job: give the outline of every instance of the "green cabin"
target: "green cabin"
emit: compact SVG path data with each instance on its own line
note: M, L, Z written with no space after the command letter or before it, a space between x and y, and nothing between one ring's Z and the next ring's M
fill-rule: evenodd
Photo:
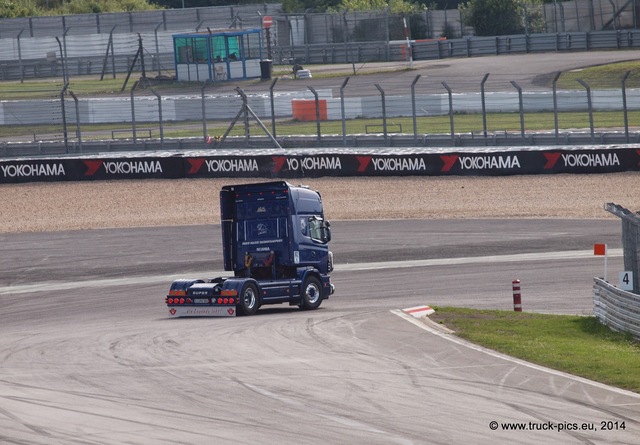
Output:
M260 61L262 60L262 34L260 29L222 29L203 32L173 35L176 79L180 81L195 81L202 82L207 80L220 81L261 77Z

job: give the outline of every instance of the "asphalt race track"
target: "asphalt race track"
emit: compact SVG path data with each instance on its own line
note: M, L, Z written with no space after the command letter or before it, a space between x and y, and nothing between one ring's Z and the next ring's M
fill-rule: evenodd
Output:
M511 281L520 278L524 311L590 315L593 277L604 275L604 258L593 256L593 243L609 244L608 280L615 283L622 268L620 220L420 220L332 222L336 293L316 311L306 312L288 306L266 307L253 317L169 319L163 300L174 277L199 278L217 275L222 270L219 226L187 226L0 235L0 445L187 444L385 444L637 444L640 433L640 395L517 361L463 342L433 326L402 314L401 309L425 304L511 310ZM612 52L572 54L542 55L538 64L513 62L524 58L502 59L511 69L485 65L496 58L466 58L461 66L447 60L425 65L424 82L439 87L444 78L457 90L478 87L478 79L491 70L488 87L502 88L515 79L527 90L534 89L537 75L609 61L635 58L636 52ZM370 89L377 78L353 78L346 94L360 94L360 83ZM393 83L406 88L417 74L410 72ZM313 79L315 88L338 84L334 79ZM506 430L513 421L520 430Z
M316 311L306 312L286 306L264 308L254 317L187 319L168 319L163 301L173 276L202 278L221 270L219 226L194 226L0 235L3 253L0 260L0 444L434 444L557 443L568 444L633 444L640 438L640 395L529 365L466 344L397 310L422 304L511 309L511 280L521 279L524 311L588 314L592 310L591 291L593 276L603 276L603 258L592 256L593 242L608 243L611 254L608 260L609 280L615 282L622 265L619 221L514 220L394 221L334 222L332 248L336 257L335 294ZM522 422L527 430L505 431L505 422Z

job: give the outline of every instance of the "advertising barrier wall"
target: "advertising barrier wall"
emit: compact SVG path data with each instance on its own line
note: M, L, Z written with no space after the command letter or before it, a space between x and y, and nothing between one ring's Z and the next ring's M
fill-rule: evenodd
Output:
M191 153L159 153L142 156L138 153L130 155L119 153L116 157L106 154L102 157L40 158L0 161L0 183L19 183L39 181L68 181L134 179L221 178L276 178L372 176L436 176L440 175L467 176L486 176L570 173L574 174L597 173L610 173L640 170L640 147L612 147L594 146L577 148L569 147L542 149L538 147L495 150L483 148L454 151L398 149L392 152L339 149L278 150L274 149L250 151L244 150Z

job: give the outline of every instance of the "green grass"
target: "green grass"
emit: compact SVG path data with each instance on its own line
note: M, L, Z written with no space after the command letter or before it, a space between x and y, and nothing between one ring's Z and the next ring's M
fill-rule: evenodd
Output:
M24 82L16 81L4 81L0 82L0 99L5 100L48 99L54 98L59 99L64 83L61 78L56 78L52 79L46 79L28 80ZM114 79L107 75L102 81L96 76L85 76L83 77L72 77L69 83L68 90L73 91L81 100L83 95L106 95L119 94L125 81L124 77ZM132 77L127 84L127 88L123 94L128 94L135 81Z
M520 117L518 113L488 113L487 118L487 132L520 131ZM450 117L446 116L439 116L417 117L416 122L418 134L450 133ZM278 135L290 135L299 134L310 135L317 134L317 127L316 122L300 122L291 120L277 122L276 129ZM554 113L524 113L525 130L530 131L554 130ZM478 114L455 114L454 119L454 129L455 133L481 132L483 128L482 116ZM589 128L589 116L587 112L564 112L558 114L558 129ZM623 126L624 119L622 111L594 112L594 127L599 128L611 128ZM346 134L365 134L368 126L375 125L375 129L369 128L370 132L382 132L382 119L353 119L346 122ZM413 121L411 117L387 119L388 131L390 135L398 130L397 124L402 127L402 132L406 134L413 134ZM342 135L342 121L323 121L320 126L322 135L333 134ZM640 111L629 111L628 116L629 122L640 122ZM227 129L211 123L208 126L212 133L223 132ZM263 134L257 125L253 124L250 126L252 135ZM263 120L264 124L271 130L271 120ZM238 125L237 134L243 134L243 125Z
M585 89L577 80L581 79L592 89L605 89L620 88L622 80L627 72L630 72L625 84L627 88L640 88L640 62L636 61L628 61L603 65L593 66L578 70L569 71L562 73L558 80L557 86L561 89Z
M487 130L489 134L505 132L520 132L520 118L518 113L489 113L487 117ZM164 122L164 137L171 138L203 137L202 121L186 122ZM32 135L41 135L61 132L61 126L49 125L5 125L0 127L0 137ZM301 122L293 120L278 120L276 124L276 136L303 135L317 135L317 122ZM429 116L416 118L418 134L450 134L450 116ZM81 124L83 140L111 138L110 130L119 129L131 129L131 124L127 123L117 124ZM526 131L554 131L554 113L524 113ZM471 114L454 115L454 133L482 133L482 115ZM579 128L589 128L589 113L565 112L559 113L558 124L560 130ZM367 133L367 126L375 125L375 129L370 127L368 131L382 133L382 119L353 119L346 121L346 132L350 135ZM623 117L622 111L594 112L594 126L599 129L623 127ZM398 130L397 125L401 125L403 134L413 134L413 119L409 118L393 118L387 120L389 136ZM342 121L323 121L320 126L322 135L342 135ZM229 122L207 121L207 134L222 136L229 126ZM158 122L150 123L138 122L137 128L154 128L154 137L159 137L159 126ZM251 119L250 132L251 136L264 136L264 131ZM239 121L232 130L230 136L243 136L245 132L243 123ZM628 118L631 126L640 121L640 111L629 111ZM271 132L271 119L264 119L263 123ZM69 124L69 131L75 131L75 124Z
M603 325L594 317L556 315L505 311L464 309L448 307L436 307L436 312L431 319L452 329L462 338L491 349L537 364L610 385L640 393L640 342L636 341L628 334L615 332Z

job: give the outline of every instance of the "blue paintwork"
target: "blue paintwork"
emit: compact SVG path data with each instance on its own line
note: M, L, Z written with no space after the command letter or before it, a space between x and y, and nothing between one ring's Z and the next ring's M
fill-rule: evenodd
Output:
M260 304L288 303L292 305L302 305L302 285L309 276L315 276L321 284L321 299L327 299L333 291L329 274L330 270L328 242L330 238L330 229L324 219L322 200L319 193L302 186L293 186L283 181L265 183L224 186L220 193L223 257L225 270L233 272L234 277L209 280L178 280L174 285L184 287L188 294L218 297L222 291L235 290L239 296L246 282L252 282L257 285Z

